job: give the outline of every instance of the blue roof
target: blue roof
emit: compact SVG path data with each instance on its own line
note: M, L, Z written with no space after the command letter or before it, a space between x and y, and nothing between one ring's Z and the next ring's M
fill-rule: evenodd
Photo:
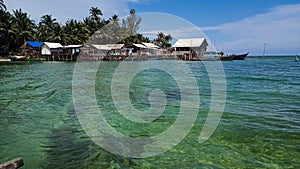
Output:
M32 47L35 48L40 48L43 44L43 42L39 42L27 41L26 43Z

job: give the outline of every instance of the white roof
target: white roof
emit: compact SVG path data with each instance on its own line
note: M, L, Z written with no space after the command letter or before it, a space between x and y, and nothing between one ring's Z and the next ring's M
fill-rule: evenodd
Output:
M101 45L93 44L91 45L97 49L102 50L111 50L108 46L104 45Z
M148 48L142 44L132 44L135 46L139 48Z
M69 45L65 46L62 47L66 48L79 48L83 46L84 45Z
M107 44L107 46L108 46L112 49L121 49L126 45L124 44Z
M204 38L192 38L190 39L178 39L174 45L171 47L200 47L205 41L206 43L206 39Z
M160 48L160 47L152 43L148 43L142 42L142 44L148 48L158 48L156 49Z
M93 44L91 45L100 50L109 50L118 49L122 49L124 46L124 44L109 44L103 45Z
M59 48L63 48L63 46L59 43L45 42L44 41L44 45L48 46L50 49Z

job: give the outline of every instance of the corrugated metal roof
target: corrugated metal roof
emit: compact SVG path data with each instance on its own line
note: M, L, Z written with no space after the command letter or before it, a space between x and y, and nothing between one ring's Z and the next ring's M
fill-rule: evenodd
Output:
M206 39L204 38L192 38L190 39L178 39L174 45L171 47L200 47L205 41L206 43Z
M63 46L59 43L45 42L44 41L44 45L48 46L50 49L61 48L63 48Z
M114 50L118 49L122 49L124 46L124 44L111 44L101 45L93 44L91 45L100 50L111 50L116 49Z
M148 48L142 44L132 44L135 46L139 48Z
M108 46L104 45L102 45L92 44L92 46L99 50L111 50Z
M108 44L106 45L112 49L121 49L126 45L124 44Z
M26 41L27 44L34 48L40 48L43 44L43 42L38 42L30 41Z
M83 46L84 45L69 45L65 46L62 47L66 48L79 48Z
M150 48L159 49L160 47L152 43L148 43L142 42L142 44L148 48Z

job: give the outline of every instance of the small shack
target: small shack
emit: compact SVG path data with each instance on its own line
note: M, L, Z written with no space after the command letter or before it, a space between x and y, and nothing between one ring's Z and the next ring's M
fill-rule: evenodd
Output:
M109 44L103 45L93 44L94 47L101 51L110 55L119 55L124 54L124 51L126 50L123 50L125 45L123 44Z
M193 58L199 57L203 56L203 54L207 49L208 44L205 38L192 38L188 39L178 39L176 42L172 47L174 51L173 53L179 56L180 57L191 60Z
M51 61L57 60L59 61L64 59L63 58L62 56L64 55L63 51L64 53L63 47L60 43L44 42L41 48L41 53L43 58L44 57L48 60L53 60Z
M43 44L43 42L27 41L20 47L20 48L22 52L22 53L25 57L30 58L36 59L41 57L41 48Z
M106 46L111 49L110 50L109 54L115 56L127 55L125 48L124 50L125 44L108 44Z
M148 54L148 50L147 47L142 44L137 44L133 43L133 54L136 55L140 56L143 55L147 55Z
M79 60L118 60L122 59L127 56L127 52L124 44L108 44L104 45L96 44L85 44L81 49L80 56Z
M127 55L127 52L125 48L125 44L109 44L103 45L93 44L93 45L98 51L95 53L100 53L102 56L102 60L120 60L124 59Z
M77 59L77 60L84 61L99 60L103 59L101 58L106 54L102 53L99 53L99 50L92 44L84 44L80 49L80 53Z
M79 56L80 50L80 48L84 45L66 45L68 46L63 46L64 54L64 56L63 56L66 61L76 61L78 56Z
M160 47L152 43L148 43L142 42L142 43L148 50L149 54L155 55L159 53L158 52L160 48Z

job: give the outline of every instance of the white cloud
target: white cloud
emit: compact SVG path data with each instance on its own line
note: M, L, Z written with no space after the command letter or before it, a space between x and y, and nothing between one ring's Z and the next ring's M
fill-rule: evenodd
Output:
M250 17L244 19L236 22L223 24L223 25L212 27L205 27L201 28L201 30L209 32L209 30L211 34L215 33L218 35L221 42L218 46L219 48L224 49L231 52L245 50L249 51L253 54L262 54L263 48L263 44L267 42L267 54L291 54L300 53L300 4L296 4L294 5L285 5L276 7L271 9L268 13L260 14Z
M160 18L150 15L143 19L140 31L148 36L153 37L159 32L170 33L174 38L195 37L203 36L199 32L204 31L213 42L218 42L215 44L219 49L229 53L234 52L244 52L248 51L252 54L262 54L264 43L267 43L267 54L291 54L300 53L300 4L295 4L293 5L283 5L272 8L269 12L248 17L238 21L215 26L200 27L200 31L187 21L183 20L178 22L181 18L174 16L170 18L176 19L176 22L169 18L171 16L166 15L166 17L159 16ZM130 3L146 3L151 0L59 0L8 0L4 2L9 10L21 8L25 11L30 14L32 19L38 21L42 15L51 14L60 22L64 22L69 19L82 19L87 16L89 16L89 11L90 7L97 7L102 10L105 18L110 18L114 13L121 17L127 15L129 10L127 5Z
M145 0L6 0L5 3L9 11L21 8L24 11L30 14L31 18L39 22L40 17L46 14L50 14L60 22L64 22L69 19L76 19L81 20L86 17L90 15L88 10L92 7L97 7L102 10L103 14L104 14L104 18L108 18L115 14L121 16L127 15L129 11L128 7L128 3L142 3L147 1Z
M173 38L173 43L177 40L175 39L184 38L195 38L206 37L204 33L196 26L194 25L190 22L184 19L174 15L163 13L153 12L149 12L147 13L140 13L139 15L142 19L142 21L140 27L139 32L148 37L151 39L157 38L156 37L159 32L162 32L167 35L167 34L171 34ZM209 48L213 50L214 50L214 46L210 42L208 38Z
M142 33L151 37L155 37L158 32L162 32L166 34L170 34L176 38L187 38L203 36L199 32L203 31L218 49L226 52L227 53L236 53L249 52L253 55L260 55L263 53L264 43L267 43L267 54L295 54L300 53L300 4L293 5L283 5L272 8L269 12L248 17L238 21L215 26L201 27L200 31L192 24L182 18L176 17L165 18L161 16L151 19L153 20L152 24L146 24L147 29L142 27ZM159 25L159 27L152 26L155 25ZM155 22L159 22L159 24L155 24ZM148 20L147 16L145 20ZM171 23L177 23L175 25ZM154 17L153 13L151 16Z
M204 34L201 35L199 32L200 32L199 28L195 27L186 27L182 26L184 27L179 27L175 29L159 29L146 31L140 32L144 35L151 38L154 37L156 37L159 32L162 32L167 35L170 34L175 38L177 39L180 38L192 38L196 36L197 34L197 37L204 37Z

